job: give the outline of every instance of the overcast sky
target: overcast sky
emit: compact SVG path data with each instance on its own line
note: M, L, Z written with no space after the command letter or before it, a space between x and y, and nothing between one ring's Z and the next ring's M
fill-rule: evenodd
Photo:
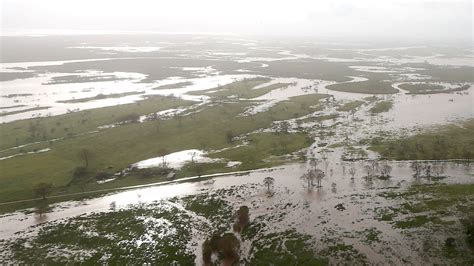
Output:
M2 7L2 31L4 35L23 33L36 33L68 31L74 32L85 31L145 31L168 32L204 32L257 35L282 35L350 37L355 35L367 37L413 39L459 39L472 42L473 28L472 14L474 3L470 0L328 0L235 0L231 1L221 0L170 0L166 1L148 0L0 0Z

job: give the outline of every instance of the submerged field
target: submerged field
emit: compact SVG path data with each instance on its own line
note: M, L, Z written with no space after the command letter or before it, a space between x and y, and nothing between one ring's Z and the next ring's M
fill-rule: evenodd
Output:
M3 263L12 260L24 263L66 263L72 261L86 263L132 263L203 264L204 241L232 231L236 210L243 206L249 206L250 221L241 232L229 233L238 237L237 262L252 265L262 263L323 265L339 263L419 263L443 263L467 265L474 261L472 254L474 217L469 216L474 205L474 186L467 185L419 184L407 190L395 187L357 193L346 191L335 195L328 187L310 191L303 187L298 190L277 183L269 194L264 185L256 183L218 189L208 188L198 194L153 202L140 202L130 205L112 205L108 211L80 216L46 224L18 236L13 240L1 242L4 252L8 248L13 253L3 257ZM225 261L227 255L219 251L211 256L214 261ZM313 202L312 197L332 193L325 197L327 202Z
M149 36L147 43L159 42L160 49L129 49L144 39L131 39L128 48L116 46L115 40L83 36L91 44L84 48L72 38L61 45L48 37L30 40L20 47L12 46L7 37L5 51L10 51L0 73L2 102L0 112L0 224L0 263L117 263L188 264L237 263L248 265L397 264L446 264L469 265L473 263L473 163L472 65L452 65L447 50L432 47L381 49L358 49L316 44L272 43L261 40L221 39L213 46L201 42L203 37ZM44 49L42 54L29 54L31 44ZM452 50L456 56L470 58L468 50ZM24 58L35 58L36 62L26 62Z

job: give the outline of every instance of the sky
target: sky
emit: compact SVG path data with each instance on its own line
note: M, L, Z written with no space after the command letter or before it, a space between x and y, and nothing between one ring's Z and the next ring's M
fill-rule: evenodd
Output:
M247 35L315 36L400 39L457 40L472 42L473 30L472 14L474 1L468 0L291 0L284 1L278 0L171 0L167 1L149 0L1 0L1 25L2 35L34 33L138 32L199 33L217 33Z

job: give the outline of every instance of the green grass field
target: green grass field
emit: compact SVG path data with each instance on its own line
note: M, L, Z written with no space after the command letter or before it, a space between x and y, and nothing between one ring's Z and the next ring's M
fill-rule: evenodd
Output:
M53 194L66 193L66 186L70 183L75 168L86 164L84 159L79 156L80 151L85 149L89 152L87 172L90 177L102 172L110 174L117 172L138 161L182 150L195 148L210 151L238 145L241 141L229 142L227 135L229 131L234 136L242 136L259 129L270 127L273 121L287 119L306 115L322 108L319 100L328 95L306 95L293 98L289 101L280 102L265 112L250 116L238 116L254 103L250 101L240 101L225 103L212 103L201 108L200 112L185 116L176 116L163 120L155 120L142 123L130 123L112 128L102 129L90 134L81 134L87 132L96 131L98 126L114 123L118 119L131 113L143 114L190 104L191 103L170 97L154 97L132 104L96 109L47 118L18 121L1 125L2 148L10 148L18 144L61 137L66 138L53 142L44 141L35 145L34 149L51 148L47 153L31 154L0 161L0 202L33 198L32 189L35 184L42 182L52 183L57 188ZM264 161L268 157L284 154L283 150L289 153L310 145L309 138L302 134L284 135L274 134L260 135L249 136L250 143L249 147L232 149L219 155L225 158L244 162L239 169L254 169L259 167L273 165ZM156 177L145 180L131 177L100 185L93 183L81 187L81 189L92 190L107 187L118 187L140 183L157 182ZM254 161L249 160L245 149L258 150L254 155ZM81 190L73 185L67 188L67 192L76 192ZM40 133L33 137L30 132L32 124L37 127L35 131ZM280 150L275 150L275 144L285 146ZM10 155L17 150L4 153ZM282 163L277 160L272 163Z

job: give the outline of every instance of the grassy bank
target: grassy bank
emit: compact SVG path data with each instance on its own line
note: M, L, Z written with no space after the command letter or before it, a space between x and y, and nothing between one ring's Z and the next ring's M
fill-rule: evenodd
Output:
M459 125L453 124L438 127L425 132L410 137L381 140L376 138L371 141L370 149L379 152L382 157L400 160L422 159L431 160L462 159L471 160L474 155L474 120L471 119Z

